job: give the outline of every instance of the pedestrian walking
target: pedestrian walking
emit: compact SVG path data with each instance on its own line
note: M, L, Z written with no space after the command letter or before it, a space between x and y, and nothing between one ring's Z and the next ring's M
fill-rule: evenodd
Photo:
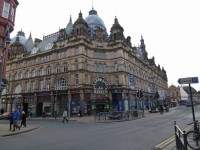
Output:
M160 105L159 109L161 115L163 113L164 109L162 105Z
M22 111L21 122L21 126L20 127L24 126L25 128L26 126L26 115L24 111Z
M28 111L28 118L31 119L32 117L32 110L30 108Z
M63 112L63 118L62 122L64 123L66 119L66 122L68 122L67 115L67 111L66 108Z
M55 109L54 114L55 120L57 117L57 111Z
M19 108L15 108L15 112L14 110L12 117L13 121L13 130L11 131L15 131L15 128L19 130L20 130L20 126L18 126L18 121L20 118L20 113L18 109Z
M9 120L10 121L9 124L10 126L9 131L13 130L12 129L13 123L13 116L12 118L13 113L11 112Z

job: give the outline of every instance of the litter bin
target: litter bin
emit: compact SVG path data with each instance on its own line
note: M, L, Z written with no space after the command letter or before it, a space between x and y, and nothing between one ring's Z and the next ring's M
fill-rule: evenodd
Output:
M138 111L136 110L133 111L133 116L136 117L138 117Z

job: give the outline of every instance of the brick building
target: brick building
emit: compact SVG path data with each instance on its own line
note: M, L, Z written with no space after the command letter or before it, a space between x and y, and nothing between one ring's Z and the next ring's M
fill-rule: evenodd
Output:
M15 17L16 9L18 5L19 4L17 0L0 0L0 57L1 55L0 61L1 59L0 66L0 109L2 108L1 101L1 96L2 90L3 90L5 85L7 84L7 80L5 78L6 66L8 54L8 50L10 42L10 33L13 31L14 27Z

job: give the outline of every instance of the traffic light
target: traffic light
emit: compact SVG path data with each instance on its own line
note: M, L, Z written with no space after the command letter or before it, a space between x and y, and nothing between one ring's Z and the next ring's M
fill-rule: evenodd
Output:
M136 92L136 97L140 97L140 93L138 89Z

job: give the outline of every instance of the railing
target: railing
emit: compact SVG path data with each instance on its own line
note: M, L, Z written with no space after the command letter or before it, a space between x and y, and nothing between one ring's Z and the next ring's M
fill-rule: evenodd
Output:
M141 110L135 110L133 111L125 111L121 112L117 111L109 112L100 112L94 115L94 120L97 122L105 122L120 121L132 120L144 117L144 112Z
M175 133L176 146L177 150L188 150L187 145L186 135L185 131L182 131L178 126L177 124L176 126L176 121L174 121Z

